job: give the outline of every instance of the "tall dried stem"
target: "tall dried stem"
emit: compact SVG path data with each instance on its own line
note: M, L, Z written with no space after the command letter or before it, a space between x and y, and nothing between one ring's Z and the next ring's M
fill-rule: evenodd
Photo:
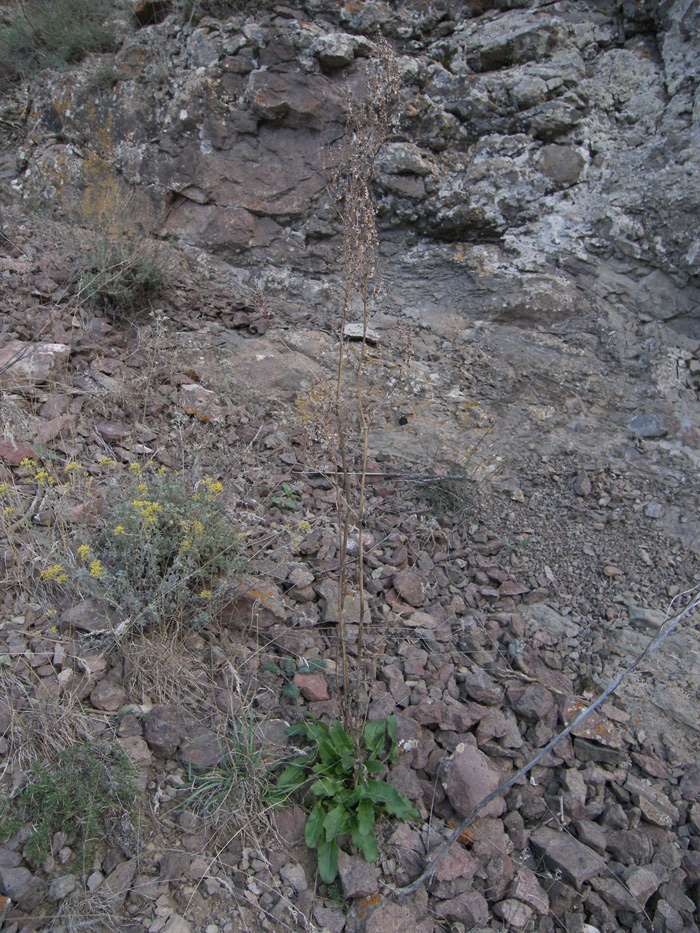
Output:
M335 462L335 480L336 504L340 534L340 567L338 585L338 661L342 676L338 698L345 728L354 739L359 750L359 739L370 701L366 675L365 640L367 623L364 578L364 530L366 503L366 486L371 420L364 385L368 348L368 324L379 292L378 243L374 204L370 186L377 154L389 136L391 103L398 89L398 74L391 50L385 40L379 39L369 69L366 98L358 103L348 89L346 131L340 157L331 173L330 185L344 230L343 267L344 285L340 320L337 373L333 410L337 447ZM357 665L354 690L350 683L345 602L352 578L348 549L352 529L358 538L357 581L359 601L359 621L356 645ZM349 389L346 377L348 363L345 333L351 313L358 304L362 329L359 355L353 362L355 373ZM353 488L353 473L360 477ZM352 392L351 404L345 395Z

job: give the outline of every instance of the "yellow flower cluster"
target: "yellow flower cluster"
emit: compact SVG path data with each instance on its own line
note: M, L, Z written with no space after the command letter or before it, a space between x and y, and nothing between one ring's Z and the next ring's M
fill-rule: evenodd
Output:
M41 572L41 579L49 581L54 581L58 583L65 583L69 578L68 574L62 564L58 563L50 566Z
M201 599L211 600L213 594L212 589L204 589L198 594Z
M90 576L95 579L101 579L103 575L103 569L100 560L93 560L90 566Z
M34 468L38 466L38 462L35 459L24 457L19 465L24 468L30 469Z
M3 482L0 486L0 494L3 494L7 492L10 487L8 483L7 482Z
M90 545L85 544L78 547L78 554L82 560L87 561L88 557L90 553Z
M65 472L84 472L86 468L76 461L72 461L65 465Z
M138 463L134 462L130 463L129 468L130 472L140 475L141 471L141 467Z
M98 461L98 466L115 466L116 462L111 458L105 456Z
M222 482L213 480L211 477L205 477L202 481L202 485L206 486L206 499L210 502L215 500L217 496L222 493L224 488Z
M125 528L123 525L119 525L114 528L113 533L116 536L122 535L126 533Z
M147 499L137 499L132 502L132 505L143 519L146 528L152 528L157 522L158 513L162 511L162 507L158 502Z

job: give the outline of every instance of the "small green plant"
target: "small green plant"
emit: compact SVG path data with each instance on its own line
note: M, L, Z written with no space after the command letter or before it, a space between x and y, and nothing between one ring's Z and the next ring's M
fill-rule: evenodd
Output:
M243 811L249 814L264 797L268 787L268 769L264 763L265 751L264 744L257 735L253 722L232 720L230 735L221 742L222 758L216 766L206 769L198 769L188 766L188 779L191 790L181 807L195 809L214 822L227 822L229 817Z
M15 81L25 78L46 67L59 67L83 60L88 53L109 51L115 49L115 30L107 25L106 21L114 12L114 4L109 0L22 0L0 13L0 80Z
M151 300L162 294L167 282L167 271L157 250L137 242L133 234L116 237L105 237L86 257L80 277L80 295L103 310L113 322L118 323L148 308Z
M361 851L368 862L376 861L378 853L374 824L381 815L386 814L405 820L416 819L420 816L406 796L385 781L376 778L397 756L396 732L397 724L394 717L365 724L360 742L360 757L356 753L355 742L338 720L329 725L319 722L296 724L289 729L288 735L305 737L311 744L304 754L294 759L281 775L271 796L275 805L283 805L295 792L308 792L314 802L306 822L305 835L307 845L318 850L319 873L324 883L331 883L336 879L338 867L338 837L349 833L353 844Z
M308 674L317 672L326 668L326 662L321 659L304 660L297 662L291 658L284 658L279 663L269 662L262 665L262 670L273 673L285 679L286 683L282 690L282 695L289 699L298 699L301 695L298 687L294 682L294 677L296 673Z
M300 506L300 496L297 485L284 482L282 484L282 491L283 495L273 497L272 502L282 508L293 510L297 510Z
M86 742L62 751L57 765L35 764L28 783L17 795L0 805L0 842L31 822L31 831L27 840L27 855L39 864L50 854L52 837L58 831L77 835L76 843L81 851L81 871L89 868L95 847L107 837L116 820L127 814L129 820L138 793L134 782L136 767L118 747Z

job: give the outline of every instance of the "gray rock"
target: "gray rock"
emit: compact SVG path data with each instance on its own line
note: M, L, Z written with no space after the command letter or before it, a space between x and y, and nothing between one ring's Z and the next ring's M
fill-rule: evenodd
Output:
M100 893L109 909L116 913L121 909L128 894L137 868L137 861L133 859L119 864L108 874L100 888Z
M41 900L41 882L27 868L0 865L0 892L10 898L15 904L24 909L30 909Z
M181 714L175 708L160 706L152 709L144 725L144 737L151 750L160 757L167 758L174 756L185 738L186 732L186 727Z
M49 900L55 902L63 900L73 892L77 886L77 882L74 875L66 875L54 879L49 886L47 896Z
M628 423L629 430L636 436L642 438L652 438L663 437L668 433L669 429L668 423L662 415L638 413Z
M547 827L540 827L531 836L531 842L542 855L549 866L556 870L560 870L565 877L580 890L582 884L599 874L605 867L605 863L601 857L587 846L577 841L566 833L556 831Z
M495 914L503 920L507 925L509 929L524 929L529 923L534 912L532 908L520 901L512 898L509 898L497 903L494 908Z
M464 686L467 693L472 699L478 703L489 705L498 705L501 701L503 697L503 688L498 684L482 669L478 669L465 675L464 680Z

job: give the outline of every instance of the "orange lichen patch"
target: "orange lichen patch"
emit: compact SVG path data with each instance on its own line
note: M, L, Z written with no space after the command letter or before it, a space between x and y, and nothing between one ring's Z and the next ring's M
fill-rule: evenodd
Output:
M457 840L460 844L467 847L472 845L474 841L474 838L471 832L468 829L461 833ZM455 829L455 824L453 820L448 820L447 824L451 829Z
M374 894L360 899L357 903L357 915L359 919L366 919L370 908L377 906L380 900L380 895L378 891Z

